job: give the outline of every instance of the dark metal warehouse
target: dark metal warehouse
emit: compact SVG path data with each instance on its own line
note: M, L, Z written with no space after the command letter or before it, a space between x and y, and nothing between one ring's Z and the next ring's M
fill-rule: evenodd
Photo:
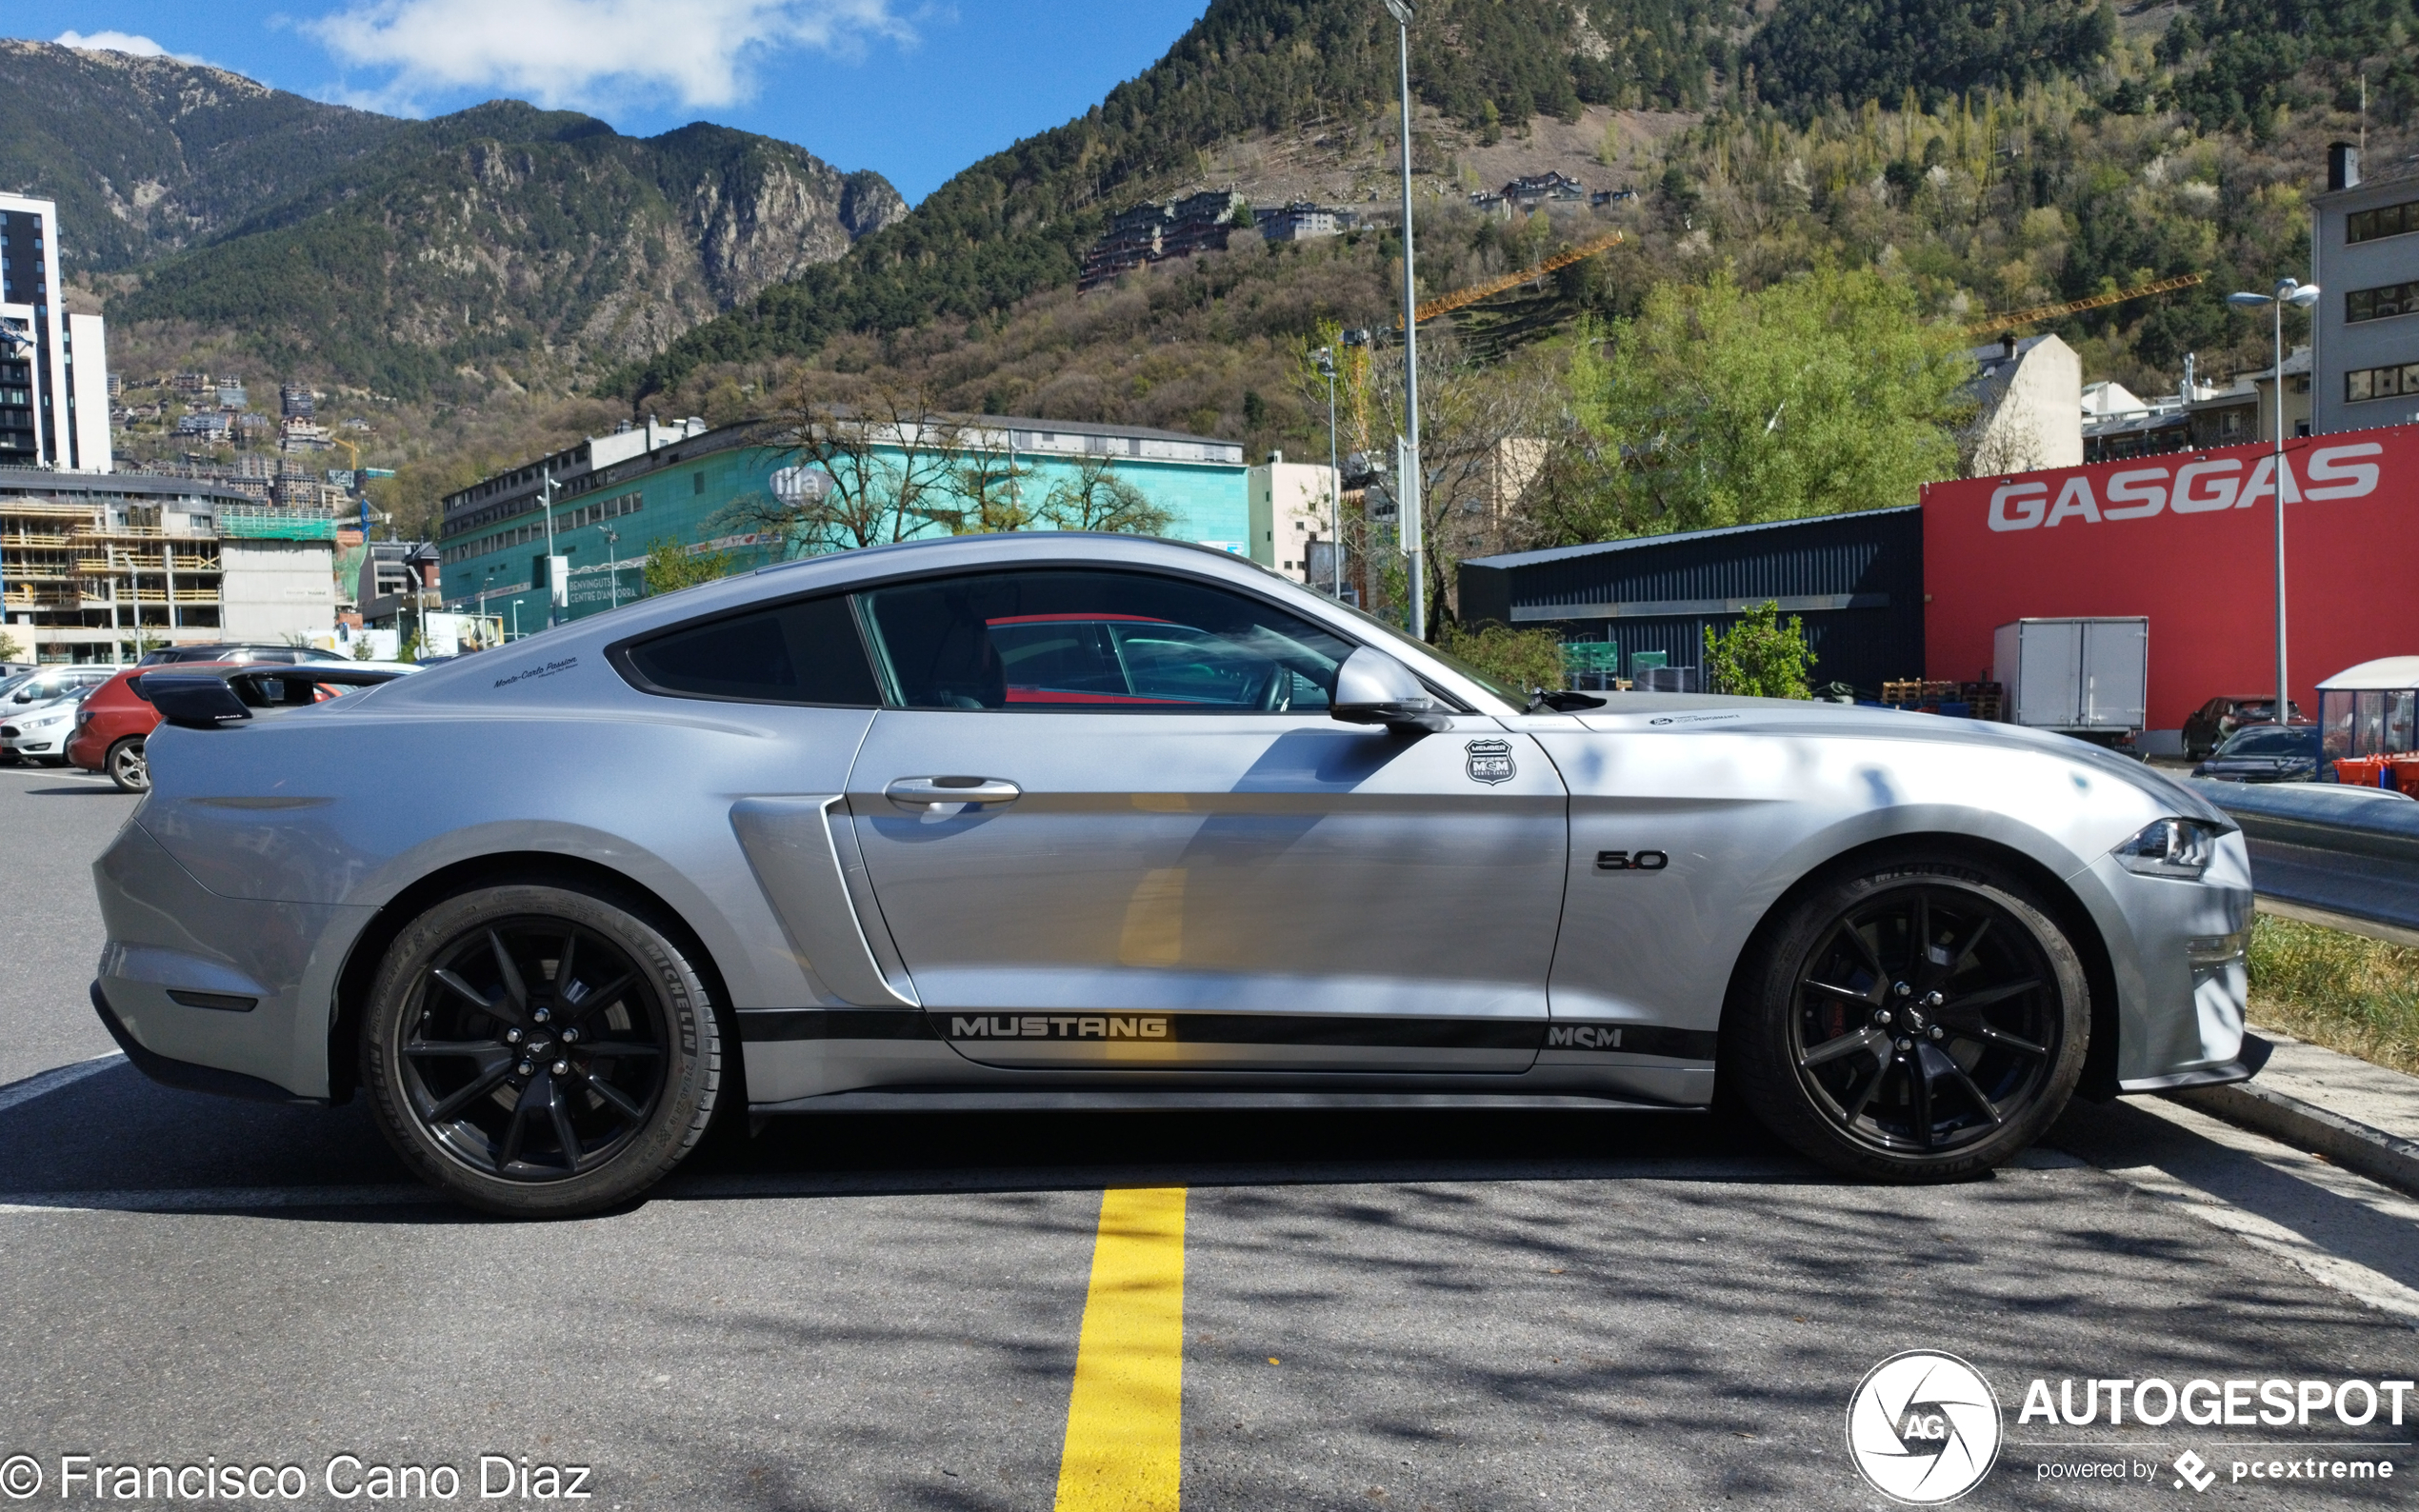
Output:
M1783 615L1801 615L1817 660L1812 675L1818 683L1844 682L1873 697L1885 680L1918 678L1925 665L1922 508L1908 507L1532 551L1465 561L1458 571L1462 621L1556 629L1566 642L1613 644L1625 676L1636 653L1663 651L1673 668L1700 666L1706 627L1728 628L1749 608L1776 601Z

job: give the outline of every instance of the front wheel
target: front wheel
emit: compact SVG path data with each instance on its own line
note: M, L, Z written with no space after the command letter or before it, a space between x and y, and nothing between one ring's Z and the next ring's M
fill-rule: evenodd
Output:
M1994 868L1949 861L1889 863L1817 885L1768 934L1725 1021L1722 1069L1761 1121L1787 1143L1836 1171L1867 1179L1907 1183L1952 1180L1991 1168L2037 1139L2063 1111L2079 1078L2089 1046L2089 1000L2080 958L2063 932L2019 881Z
M105 756L104 769L116 786L122 791L137 794L149 792L150 786L143 737L128 737L111 746Z
M362 1084L370 1090L390 1142L417 1173L472 1205L517 1217L568 1216L614 1205L645 1191L696 1146L710 1119L721 1082L721 1046L715 1017L696 965L666 932L641 914L602 897L553 886L517 885L475 890L442 901L410 924L389 948L361 1031Z

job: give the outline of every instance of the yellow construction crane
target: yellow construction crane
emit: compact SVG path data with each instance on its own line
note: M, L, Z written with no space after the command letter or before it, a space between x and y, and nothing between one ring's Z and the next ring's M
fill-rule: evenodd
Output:
M1610 249L1626 239L1623 233L1614 231L1556 254L1532 267L1456 290L1416 307L1415 319L1422 323L1475 303L1521 284L1548 274ZM1401 321L1398 315L1396 328L1401 329Z
M2006 312L1968 326L1967 334L1976 337L1994 334L2019 326L2114 305L2146 296L2194 287L2204 282L2204 274L2194 272L2157 281L2131 288L2078 300Z

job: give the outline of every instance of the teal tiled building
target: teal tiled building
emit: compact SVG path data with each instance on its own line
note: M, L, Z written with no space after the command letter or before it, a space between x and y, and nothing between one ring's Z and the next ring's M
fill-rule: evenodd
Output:
M505 620L509 633L530 633L546 624L549 500L555 551L568 562L568 617L579 618L646 593L641 559L660 541L670 540L692 551L727 551L741 568L806 553L816 547L753 527L745 513L821 482L766 424L748 422L711 429L696 419L665 426L650 420L489 478L446 499L440 541L442 590L448 609L481 609ZM1246 460L1236 443L1162 430L1043 419L977 417L951 422L972 454L1016 463L1020 497L1037 501L1055 484L1101 463L1172 517L1168 535L1249 555L1249 525ZM928 519L913 534L946 535L947 524Z

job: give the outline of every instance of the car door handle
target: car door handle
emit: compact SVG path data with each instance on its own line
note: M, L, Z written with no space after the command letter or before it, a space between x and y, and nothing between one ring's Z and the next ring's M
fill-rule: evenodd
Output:
M894 779L884 791L892 804L908 810L928 813L957 813L968 807L1010 804L1023 795L1020 786L1009 780L949 775Z

